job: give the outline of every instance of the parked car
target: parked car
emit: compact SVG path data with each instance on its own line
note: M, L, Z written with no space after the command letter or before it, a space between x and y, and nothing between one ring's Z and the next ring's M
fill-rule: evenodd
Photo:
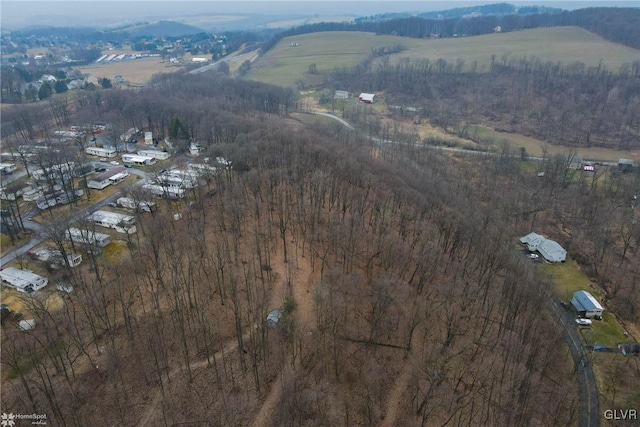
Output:
M106 168L104 167L98 167L100 168L96 168L95 171L98 172L102 172L106 171Z
M532 253L528 255L529 258L535 260L539 259L539 255L537 254Z
M578 325L581 326L591 326L592 324L592 320L590 319L580 318L576 318L575 320Z
M124 164L124 167L127 168L132 168L132 165L128 164Z
M57 290L61 292L68 293L69 293L73 292L74 288L71 286L70 285L58 284L56 287Z
M102 157L104 158L99 158L99 161L107 161L107 158L106 158Z
M116 208L117 206L117 204L113 202L109 202L108 205L109 207Z
M119 162L115 161L114 161L109 162L113 165L119 165Z

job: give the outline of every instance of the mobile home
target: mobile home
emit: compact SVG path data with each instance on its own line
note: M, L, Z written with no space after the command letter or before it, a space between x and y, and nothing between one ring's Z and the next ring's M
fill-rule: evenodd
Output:
M71 241L83 244L90 245L94 245L100 247L106 247L110 242L110 236L105 234L83 229L71 228L66 231L66 238Z
M142 165L152 165L156 163L156 157L148 157L142 156L135 154L123 154L122 159L123 163Z
M121 233L132 234L136 232L135 219L133 216L108 211L98 210L89 216L88 219L98 225L104 227L115 229L116 231Z
M134 210L140 212L151 212L157 210L157 204L154 202L145 201L141 200L136 200L132 198L122 197L117 199L116 203L121 206L125 208Z
M139 150L137 154L140 156L145 157L154 158L158 160L165 160L171 157L171 154L168 152L156 150Z
M38 275L29 270L21 270L13 267L9 267L0 271L0 277L2 282L14 288L20 292L29 293L44 288L48 283L48 279Z
M159 185L151 184L146 184L141 188L145 191L154 196L159 197L171 199L183 199L185 196L185 189L178 187L171 187Z
M87 154L100 157L106 157L110 158L118 156L117 155L117 151L114 149L107 148L93 147L87 147L85 150L86 154Z

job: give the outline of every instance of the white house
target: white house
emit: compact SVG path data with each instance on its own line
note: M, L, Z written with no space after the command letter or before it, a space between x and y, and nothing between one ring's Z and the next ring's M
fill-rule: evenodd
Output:
M600 303L588 292L583 290L575 292L571 301L571 302L577 313L581 316L588 318L601 318L604 310Z
M543 236L532 232L525 236L520 238L519 241L527 246L528 250L532 252L537 251L549 262L564 262L566 259L567 252L561 245L554 241L543 237Z
M48 284L48 279L38 275L29 270L22 270L12 267L8 267L0 271L0 277L3 282L21 292L28 293L41 289Z
M549 239L545 239L538 247L538 251L547 261L552 262L564 262L566 259L567 252L561 245L554 241Z
M529 251L533 252L537 250L541 242L545 240L543 236L533 232L519 239L521 243L526 245Z

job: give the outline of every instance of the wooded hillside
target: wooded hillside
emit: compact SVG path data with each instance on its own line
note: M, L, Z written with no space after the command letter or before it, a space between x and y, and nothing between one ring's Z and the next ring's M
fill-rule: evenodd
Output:
M193 422L218 425L430 425L450 422L481 425L564 425L575 422L578 406L576 381L564 339L544 307L549 302L541 291L550 286L515 249L516 238L530 228L528 217L513 216L528 206L526 177L521 174L518 160L511 157L453 158L431 151L399 146L380 147L340 126L305 127L280 115L286 108L283 96L274 105L231 101L255 99L256 93L278 94L270 87L195 75L192 80L166 78L132 98L129 92L113 91L105 102L85 106L110 117L124 105L148 102L148 121L159 124L161 117L179 116L200 135L213 124L229 123L225 138L209 140L211 153L220 153L242 167L219 175L209 184L219 191L209 198L203 185L189 194L190 206L166 202L157 214L139 219L139 231L108 256L97 257L94 264L68 272L75 290L58 311L48 310L45 301L30 299L31 311L39 326L28 334L11 327L3 329L3 410L18 413L47 413L55 425L170 425ZM266 328L266 315L277 307L284 313L276 329ZM564 187L550 184L539 191L562 195ZM204 102L207 87L227 88L208 95L208 108ZM176 211L183 215L180 221L171 220ZM165 106L157 115L151 107Z

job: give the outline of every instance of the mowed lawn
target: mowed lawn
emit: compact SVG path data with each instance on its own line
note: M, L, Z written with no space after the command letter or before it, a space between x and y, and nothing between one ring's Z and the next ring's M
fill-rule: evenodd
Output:
M328 71L338 67L353 67L368 56L373 48L388 47L400 44L406 48L403 52L391 55L393 61L403 58L427 58L434 60L441 58L454 62L462 58L467 66L477 60L478 70L487 70L493 54L498 61L505 55L509 57L537 57L544 61L571 63L578 61L594 66L601 63L609 69L617 71L623 63L630 63L640 57L640 50L607 41L596 35L578 27L554 27L503 33L498 33L472 37L439 39L417 39L361 32L325 32L306 34L284 38L272 49L253 64L253 68L247 75L248 79L295 88L296 82L308 76L309 65L316 64L317 71ZM298 42L298 46L290 45Z

